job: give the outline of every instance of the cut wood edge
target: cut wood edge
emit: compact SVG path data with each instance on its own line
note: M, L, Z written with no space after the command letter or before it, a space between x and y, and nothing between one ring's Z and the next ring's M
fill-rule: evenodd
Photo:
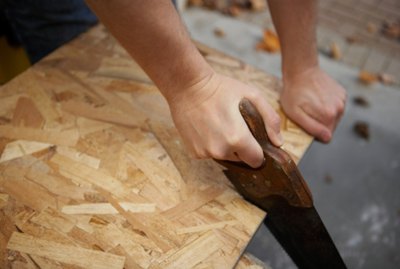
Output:
M245 252L240 258L238 262L234 268L237 269L271 269L271 267L267 265L256 257L251 254L247 252Z

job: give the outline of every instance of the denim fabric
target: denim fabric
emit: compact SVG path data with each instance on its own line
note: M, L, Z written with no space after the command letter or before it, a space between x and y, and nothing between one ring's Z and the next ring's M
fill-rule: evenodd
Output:
M2 0L1 3L3 13L7 21L13 30L15 36L27 52L32 63L36 62L58 47L69 41L79 34L85 31L90 27L97 23L97 18L86 5L83 0Z

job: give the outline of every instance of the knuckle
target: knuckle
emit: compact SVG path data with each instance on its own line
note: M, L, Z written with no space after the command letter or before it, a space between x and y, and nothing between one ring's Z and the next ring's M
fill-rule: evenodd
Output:
M234 135L230 135L227 139L229 146L233 147L237 147L239 146L245 141L246 137L242 134L232 134Z
M208 150L208 155L213 158L221 160L226 158L226 152L220 148L213 147Z
M259 90L255 88L251 88L251 89L248 93L248 97L252 99L256 100L262 97L262 95L260 91Z
M327 107L327 109L326 107L324 113L326 117L326 119L331 119L336 118L337 113L336 109L335 109L331 107Z
M281 120L279 116L276 114L272 114L270 117L270 123L275 129L279 130L281 124Z
M339 102L338 107L338 111L340 115L343 114L344 110L345 110L345 106L343 102Z

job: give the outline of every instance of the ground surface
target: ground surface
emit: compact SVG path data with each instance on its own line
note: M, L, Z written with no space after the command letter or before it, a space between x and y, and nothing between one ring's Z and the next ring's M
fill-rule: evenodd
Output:
M387 86L377 83L366 87L357 81L358 72L363 66L342 61L335 61L321 55L320 59L322 67L347 89L349 98L346 109L346 114L338 127L333 142L326 146L315 141L300 163L300 168L314 195L315 205L350 269L369 268L397 268L400 263L400 184L400 138L399 133L400 89L399 85ZM263 22L249 15L244 15L239 19L233 19L214 12L191 7L181 13L193 38L275 75L280 76L280 54L268 54L254 50L257 43L262 36ZM249 246L248 250L273 268L278 269L296 268L267 230L262 226ZM400 47L399 43L390 41L393 46L390 59L386 56L378 56L382 53L386 55L385 47L369 41L362 44L370 51L378 51L365 57L377 57L369 60L376 63L389 61L386 67L369 71L376 72L390 72L399 77L400 68L396 68ZM331 0L321 6L325 17L318 30L319 35L326 35L335 42L346 35L337 30L337 35L330 36L334 27L329 25L328 20L341 20L351 26L351 23L342 19L329 8L347 5L347 1ZM358 121L368 122L370 139L362 139L354 133L353 126ZM355 96L361 96L370 103L368 107L357 106L352 101ZM349 1L357 4L365 9L379 1ZM214 33L214 28L221 28L225 33L224 37L217 37ZM391 8L398 7L395 1L380 1ZM357 52L347 54L347 59L360 57ZM357 24L354 31L359 31L361 26Z

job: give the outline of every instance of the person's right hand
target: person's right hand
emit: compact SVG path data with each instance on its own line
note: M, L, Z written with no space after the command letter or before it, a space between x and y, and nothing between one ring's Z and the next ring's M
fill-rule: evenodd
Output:
M314 67L299 73L291 78L284 77L284 85L280 100L282 106L286 114L306 131L313 136L322 142L327 143L332 139L333 133L344 112L346 100L346 91L334 80L327 74L318 67Z
M174 122L186 146L193 155L198 158L212 158L221 160L242 161L255 168L260 166L263 162L263 153L261 147L252 135L245 122L239 110L239 103L243 98L247 98L257 109L263 118L266 128L267 133L272 143L277 146L281 146L283 142L280 132L280 117L268 103L259 91L259 90L234 79L218 74L213 73L208 75L186 89L176 91L173 97L167 98Z

